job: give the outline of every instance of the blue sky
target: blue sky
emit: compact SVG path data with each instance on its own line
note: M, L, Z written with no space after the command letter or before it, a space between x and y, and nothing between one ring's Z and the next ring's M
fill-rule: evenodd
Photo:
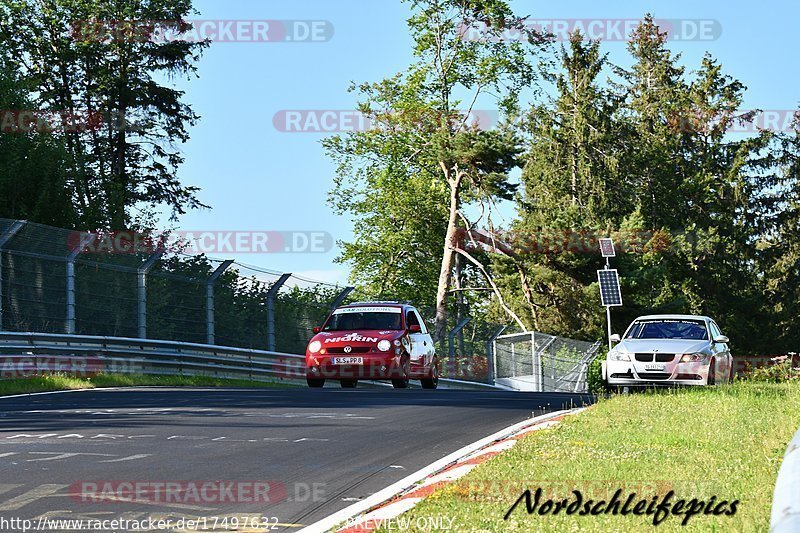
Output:
M398 0L355 1L305 0L282 1L262 0L195 0L200 19L327 20L335 30L332 38L324 42L223 42L211 44L198 65L200 78L177 84L186 91L185 98L203 118L190 132L191 140L182 147L186 160L179 173L184 183L201 187L200 199L214 209L191 212L181 218L177 228L190 231L210 230L271 231L293 230L330 232L334 239L348 239L352 236L350 219L334 215L325 203L335 169L320 147L321 133L292 133L276 131L272 118L282 110L345 110L354 108L355 96L346 91L351 81L375 81L403 70L410 60L410 42L405 23L410 7ZM650 11L659 19L716 20L722 32L716 40L672 42L671 49L681 53L688 70L695 69L706 50L721 62L727 72L748 86L744 108L794 109L800 100L800 62L796 42L800 3L784 1L758 3L727 1L598 2L584 0L568 2L512 2L517 13L537 19L636 19ZM328 253L292 253L232 255L246 263L327 281L346 281L347 266L333 263L338 251L335 247ZM625 42L606 42L603 47L614 64L628 65Z

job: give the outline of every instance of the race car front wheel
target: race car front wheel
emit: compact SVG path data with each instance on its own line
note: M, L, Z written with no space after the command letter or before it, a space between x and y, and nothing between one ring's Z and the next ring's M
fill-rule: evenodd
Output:
M400 370L401 374L399 377L392 379L392 384L394 388L399 389L403 389L408 388L410 381L409 375L410 369L410 362L408 357L404 357L401 362Z
M429 377L421 379L421 385L423 389L435 389L438 387L439 375L439 362L438 357L434 357L431 370Z
M319 379L307 378L307 383L309 387L314 388L320 388L324 386L325 380L326 379Z

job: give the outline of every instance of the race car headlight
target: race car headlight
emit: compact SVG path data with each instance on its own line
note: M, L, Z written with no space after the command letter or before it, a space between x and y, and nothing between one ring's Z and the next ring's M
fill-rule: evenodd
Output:
M383 340L379 341L377 345L378 350L385 352L389 350L391 347L391 342L388 340Z
M690 362L697 362L702 361L705 357L705 355L701 353L691 353L687 354L683 354L680 360L681 363Z
M313 341L308 345L308 349L310 353L318 353L321 347L321 343L318 341Z
M610 361L630 361L630 357L628 354L620 352L613 352L613 351L608 354L608 358L606 358Z

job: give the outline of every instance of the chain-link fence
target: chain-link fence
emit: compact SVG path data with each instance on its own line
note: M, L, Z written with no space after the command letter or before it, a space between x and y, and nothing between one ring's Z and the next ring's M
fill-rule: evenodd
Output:
M588 392L587 375L588 367L597 354L600 347L600 342L594 343L569 339L535 332L524 332L498 336L494 343L495 362L494 360L495 383L520 390L554 392Z
M155 247L135 247L119 236L109 235L109 247L95 245L105 241L94 235L15 220L0 219L0 330L60 333L156 339L213 344L302 354L314 327L322 323L333 305L342 299L351 289L239 263L171 252Z

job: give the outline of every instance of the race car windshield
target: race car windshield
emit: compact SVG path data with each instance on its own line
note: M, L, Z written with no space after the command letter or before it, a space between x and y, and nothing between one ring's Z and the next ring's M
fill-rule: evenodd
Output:
M368 330L401 330L401 313L374 312L334 314L326 324L322 331Z
M705 325L702 321L676 320L653 320L649 321L641 321L634 323L626 337L632 339L672 339L703 340L707 339L707 331Z

